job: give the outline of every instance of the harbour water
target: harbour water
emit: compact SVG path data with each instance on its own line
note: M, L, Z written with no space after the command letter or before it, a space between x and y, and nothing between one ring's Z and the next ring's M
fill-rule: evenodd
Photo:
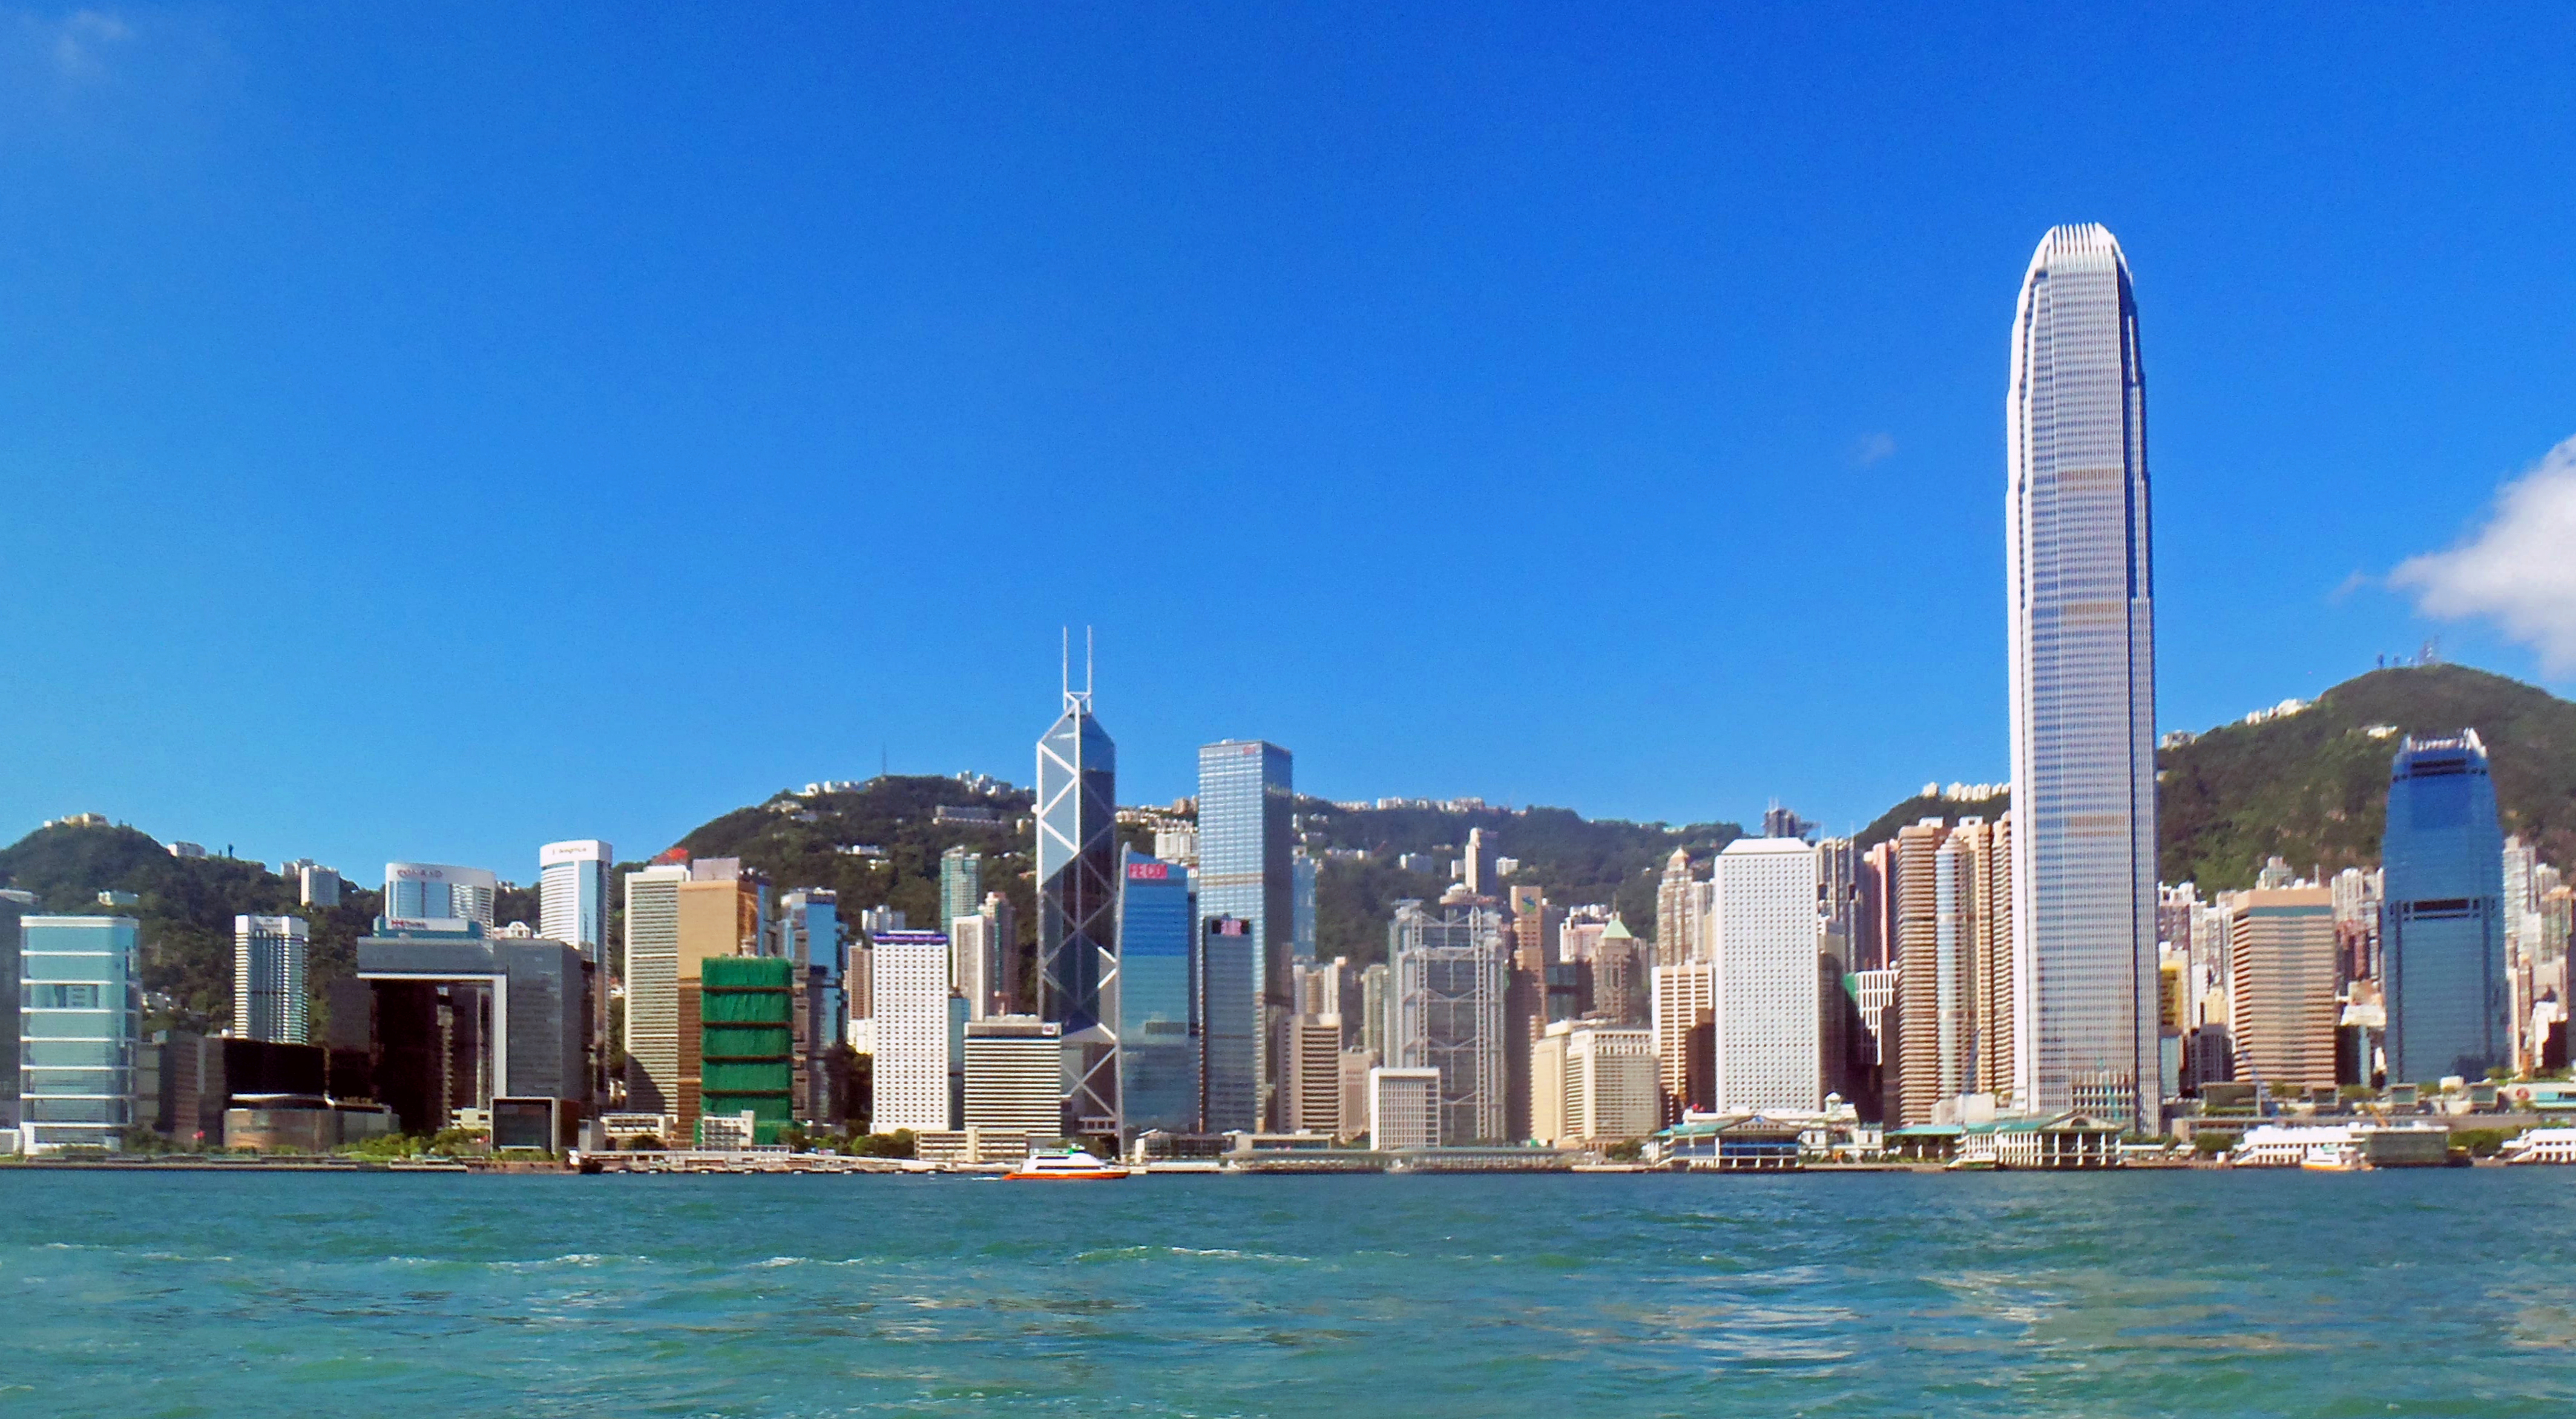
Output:
M2568 1415L2576 1399L2576 1168L2369 1173L1729 1177L1621 1176L1154 1178L1088 1186L929 1178L174 1175L0 1171L0 1415L308 1415L1407 1415Z

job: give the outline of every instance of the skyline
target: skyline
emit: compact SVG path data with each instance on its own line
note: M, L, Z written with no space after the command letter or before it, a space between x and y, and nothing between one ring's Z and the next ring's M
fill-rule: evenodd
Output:
M1753 822L1769 799L1846 832L1924 782L2008 778L1992 412L2015 265L2052 224L2101 220L2127 242L2156 355L2163 727L2200 729L2343 679L2436 633L2464 659L2565 692L2568 640L2513 545L2571 506L2564 263L2509 263L2570 173L2568 93L2533 32L2566 20L2464 18L2435 34L2371 13L2325 37L2262 19L2205 42L2119 18L2080 22L2096 54L1980 16L1938 29L1753 15L1574 33L1531 15L1372 21L1338 44L1331 19L1035 17L1026 29L809 18L798 39L579 11L468 47L438 17L348 16L326 36L283 19L108 10L30 19L1 42L0 226L22 256L0 283L0 319L25 354L0 366L0 455L29 533L9 560L0 654L37 693L0 704L0 834L84 810L266 861L312 856L364 882L387 860L466 862L532 882L539 844L602 837L639 857L718 813L812 779L980 770L1018 781L1049 704L1047 631L1099 625L1101 709L1137 803L1189 793L1199 744L1259 737L1292 749L1318 797L1475 795L1610 818ZM2453 552L2525 472L2494 550L2508 574ZM2014 129L2042 109L2074 149L2125 148L2091 167ZM1530 687L1499 702L1472 649ZM2416 616L2413 597L2520 629Z

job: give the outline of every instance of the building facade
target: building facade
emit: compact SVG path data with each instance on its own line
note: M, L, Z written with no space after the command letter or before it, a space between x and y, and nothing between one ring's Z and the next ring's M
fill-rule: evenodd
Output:
M1259 957L1254 925L1234 916L1199 918L1199 948L1194 965L1194 988L1201 1045L1199 1113L1204 1132L1261 1131L1259 1062L1262 1010L1257 988Z
M1292 982L1295 918L1292 757L1287 750L1265 742L1229 740L1201 747L1199 754L1198 831L1199 862L1195 878L1201 919L1230 918L1248 924L1253 958L1253 990L1260 1016L1254 1042L1258 1115L1264 1128L1280 1127L1285 1103L1279 1096L1288 1021L1294 1009Z
M2117 1122L2155 1124L2156 820L2152 562L2142 374L2134 290L2123 252L2104 227L2055 227L2038 246L2021 288L2014 325L2007 413L2007 580L2012 761L2015 1099L2045 1111L2076 1109Z
M1117 932L1120 945L1120 1093L1126 1126L1131 1134L1152 1130L1183 1134L1200 1130L1200 1043L1194 977L1196 917L1188 870L1177 863L1130 853L1123 860Z
M2229 1005L2237 1080L2265 1084L2277 1098L2337 1084L2335 1032L2342 1010L2331 888L2301 884L2222 894L2219 905L2226 914L2230 936ZM2180 971L2175 970L2176 1038L2180 1038Z
M1444 1086L1440 1072L1433 1068L1377 1067L1368 1071L1370 1148L1380 1150L1440 1147L1444 1141L1440 1128L1444 1112L1439 1100Z
M983 857L961 845L953 845L943 852L939 865L940 923L952 931L956 919L978 913L984 896L982 880Z
M441 864L387 863L383 915L396 929L457 930L456 923L469 922L488 930L494 925L493 914L498 885L496 874L484 869Z
M309 928L304 918L289 916L237 915L235 921L233 1032L240 1038L301 1045L308 1042L308 1006L306 980Z
M1817 858L1812 847L1796 837L1737 838L1716 857L1718 974L1712 1013L1712 1087L1716 1109L1818 1108L1823 1097Z
M1504 1038L1509 967L1501 913L1488 907L1465 907L1433 918L1418 901L1398 902L1390 928L1391 992L1387 1058L1398 1069L1431 1068L1438 1076L1439 1139L1448 1146L1500 1142L1507 1138L1507 1042Z
M957 1114L962 1105L963 1002L954 994L949 977L950 949L945 933L888 930L873 935L871 956L874 1033L871 1130L875 1133L945 1131L958 1127Z
M19 1050L15 1063L24 1145L30 1153L66 1146L116 1147L134 1120L135 1062L141 1043L141 965L137 922L124 917L23 914L19 924Z
M1061 1133L1067 1136L1119 1135L1123 1121L1118 1093L1119 953L1116 933L1121 853L1115 821L1115 747L1093 715L1091 691L1073 692L1066 686L1061 716L1037 742L1037 781L1038 1015L1061 1026L1065 1070Z
M2451 738L2405 738L2393 761L2382 848L2384 878L2381 925L2387 1022L2385 1044L2388 1082L2425 1084L2451 1075L2474 1081L2511 1062L2511 1022L2502 915L2502 837L2486 749L2474 729Z
M577 945L587 958L604 969L607 963L607 933L612 904L609 879L614 860L614 847L602 840L578 840L547 844L540 849L540 936Z

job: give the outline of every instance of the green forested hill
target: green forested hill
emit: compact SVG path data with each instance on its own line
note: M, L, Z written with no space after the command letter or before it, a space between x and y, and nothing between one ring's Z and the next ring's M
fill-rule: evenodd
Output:
M2537 841L2546 861L2576 865L2576 706L2535 687L2466 666L2440 665L2377 670L2336 686L2303 711L2253 724L2227 724L2160 752L2160 879L2170 883L2196 881L2205 892L2250 886L2265 858L2278 854L2300 873L2377 865L2390 766L2404 735L2445 736L2474 727L2487 747L2505 831ZM2006 797L1968 804L1916 797L1894 806L1858 838L1863 847L1893 835L1898 827L1927 816L1998 815L2010 806Z
M156 1020L206 1028L230 1023L234 917L240 914L301 915L310 923L312 946L308 961L308 984L318 1000L326 983L354 969L354 941L370 927L381 894L351 886L337 909L299 907L295 883L270 873L263 864L223 857L173 858L162 844L132 827L59 824L40 829L0 852L0 884L34 892L41 910L51 913L129 915L139 920L146 989L169 997L169 1008L155 1012ZM110 890L136 893L141 900L132 906L102 907L97 894Z
M2446 735L2474 727L2487 747L2505 830L2538 841L2544 859L2576 865L2576 705L2532 686L2463 665L2378 670L2335 686L2304 711L2255 725L2225 725L2160 754L2160 876L2169 883L2195 879L2205 890L2249 886L2265 857L2278 854L2301 872L2377 864L2390 765L2402 735Z

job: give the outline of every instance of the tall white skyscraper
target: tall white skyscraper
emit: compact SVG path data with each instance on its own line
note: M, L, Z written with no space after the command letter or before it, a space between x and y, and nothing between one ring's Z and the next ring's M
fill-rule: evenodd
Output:
M540 851L540 936L576 945L588 960L606 965L606 929L610 905L609 875L614 857L612 845L595 839L546 844Z
M308 1012L306 971L309 936L307 921L295 916L238 915L235 919L235 983L232 1034L243 1039L296 1044L308 1044Z
M2156 1120L2156 810L2151 538L2141 364L2131 275L2115 238L2099 224L2053 228L2034 254L2017 302L2007 408L2007 559L2012 772L2015 1098L2043 1109L2079 1108L2115 1119Z
M1823 1094L1820 1045L1821 1000L1816 852L1806 841L1795 837L1741 838L1729 843L1715 860L1717 959L1712 1048L1714 1102L1719 1111L1737 1108L1817 1109Z

